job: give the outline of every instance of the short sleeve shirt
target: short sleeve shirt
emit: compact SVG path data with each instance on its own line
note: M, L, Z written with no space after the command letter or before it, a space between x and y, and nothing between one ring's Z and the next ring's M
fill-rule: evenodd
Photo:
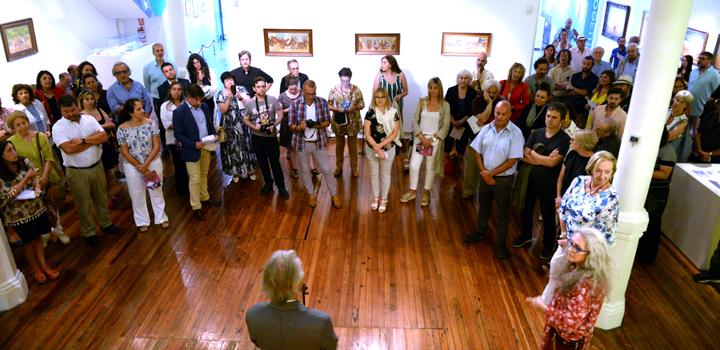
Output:
M64 117L54 124L52 129L54 142L59 146L75 138L85 138L97 131L105 132L94 117L87 115L81 115L79 121L76 123ZM102 151L100 145L94 145L81 152L73 154L68 154L61 150L63 159L63 165L71 167L88 167L98 162L100 159Z
M379 143L386 139L388 135L383 125L378 121L377 116L375 111L371 107L365 117L365 121L369 122L371 123L370 127L371 135L374 141ZM395 109L391 108L388 112L394 113L393 117L393 121L400 121L399 115ZM394 146L394 142L389 142L383 149L388 150Z
M494 121L481 129L470 145L477 153L482 155L484 167L489 170L495 169L509 159L521 159L523 156L523 138L521 130L511 122L498 132ZM517 163L504 172L496 175L499 176L507 176L515 174Z
M257 97L253 97L245 106L245 116L249 117L251 123L257 125L271 125L275 124L277 111L282 110L282 106L276 98L271 96L266 96L264 101L258 101ZM274 137L275 133L274 127L270 133L251 129L252 134L261 137Z
M524 146L534 150L541 155L545 156L549 156L554 149L558 149L559 155L566 155L569 148L570 140L569 135L561 130L556 133L550 138L546 138L546 128L541 128L533 131ZM531 182L535 183L550 184L555 185L561 169L561 162L556 166L551 168L540 165L533 166L532 172L530 178ZM537 149L541 143L544 147L541 151Z
M129 153L140 163L144 163L148 158L152 149L152 140L154 135L159 135L159 128L153 119L149 122L136 127L117 128L117 140L119 145L127 145Z

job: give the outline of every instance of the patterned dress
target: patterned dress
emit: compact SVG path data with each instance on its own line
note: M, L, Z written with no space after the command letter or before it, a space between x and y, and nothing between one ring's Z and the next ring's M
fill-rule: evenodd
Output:
M228 111L220 118L220 126L225 128L225 142L221 142L221 157L223 172L228 175L233 176L245 176L253 172L257 165L256 156L252 150L250 133L242 120L244 112L244 105L236 98L232 98ZM221 93L217 97L217 101L218 105L225 102L228 97Z
M388 92L391 101L395 104L395 97L405 91L405 87L402 84L401 75L396 73L395 79L395 83L390 83L385 79L384 74L381 74L380 86ZM401 100L397 102L397 107L398 113L402 116L403 103L401 98Z
M597 320L604 300L605 292L597 288L593 288L592 284L587 280L583 280L568 291L555 293L553 298L545 313L546 316L541 349L552 348L553 341L550 336L555 332L566 341L577 341L582 339L582 347L579 349L589 349L594 330L594 326Z
M364 105L364 101L362 93L356 85L351 84L349 90L343 90L340 85L338 85L332 88L329 94L328 101L329 106L333 107L346 108L354 104L355 106ZM344 125L336 125L334 117L331 123L331 128L335 134L352 136L357 134L361 130L362 126L360 119L360 111L358 110L347 113L348 123Z
M611 186L605 190L593 195L585 192L585 181L590 180L590 176L578 176L574 179L562 198L558 212L559 218L565 222L569 240L581 227L593 227L602 233L605 237L609 246L613 244L615 237L619 212L619 199L616 190Z

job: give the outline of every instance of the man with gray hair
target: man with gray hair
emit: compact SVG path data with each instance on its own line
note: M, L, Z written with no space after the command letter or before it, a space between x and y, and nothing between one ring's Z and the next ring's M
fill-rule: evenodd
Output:
M161 96L158 89L166 80L162 70L162 67L165 62L165 51L164 46L160 43L154 43L152 46L152 51L154 59L143 67L143 80L145 89L147 90L152 97L154 110L157 117L157 125L159 126L161 139L161 146L165 147L165 130L163 125L160 121L160 107L167 96Z
M592 71L596 76L600 77L601 73L607 70L613 70L610 63L602 60L605 51L603 47L598 46L593 49L592 55L593 59Z
M639 59L639 52L638 45L634 43L629 43L627 46L627 56L621 60L618 66L615 70L616 76L619 77L622 75L628 75L634 79L638 67Z
M131 98L135 98L143 101L144 110L148 118L153 110L153 102L152 97L144 87L138 82L130 78L131 74L131 70L127 64L123 62L116 62L112 68L112 73L116 80L107 90L107 99L112 113L118 114L125 101Z
M482 85L488 80L494 79L493 73L485 68L485 66L487 63L487 53L482 52L477 55L476 60L476 70L473 74L472 79L470 86L478 92L482 91Z
M617 158L619 154L620 140L617 135L618 125L617 121L613 119L604 119L597 122L595 131L598 137L598 141L594 149L595 152L602 151L607 151Z
M251 341L258 347L265 350L282 349L323 349L332 350L337 348L338 338L334 331L331 318L324 312L306 307L297 300L304 274L302 263L294 250L279 250L274 252L265 264L263 275L262 290L271 301L258 303L248 309L246 315L246 322Z

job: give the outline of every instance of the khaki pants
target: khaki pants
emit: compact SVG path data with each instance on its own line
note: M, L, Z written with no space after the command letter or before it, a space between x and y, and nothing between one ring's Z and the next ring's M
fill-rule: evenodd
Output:
M96 235L95 228L96 226L93 220L92 206L95 210L95 216L102 229L112 225L107 208L108 204L105 173L102 164L99 163L93 167L88 169L75 169L68 167L66 169L66 178L80 217L80 225L83 236L87 237Z
M357 135L347 135L347 142L350 158L351 171L358 170L358 160L357 139ZM345 135L341 134L336 134L336 146L335 150L336 154L336 169L342 169L344 161L344 154L345 146L346 142Z
M208 191L208 179L207 179L211 157L210 151L203 149L202 148L199 160L195 162L185 162L189 178L189 185L190 203L193 210L198 210L202 208L201 201L206 201L210 199Z
M466 149L464 156L464 166L463 191L463 196L468 197L474 195L477 191L479 184L479 170L476 159L477 152L471 147L469 145Z

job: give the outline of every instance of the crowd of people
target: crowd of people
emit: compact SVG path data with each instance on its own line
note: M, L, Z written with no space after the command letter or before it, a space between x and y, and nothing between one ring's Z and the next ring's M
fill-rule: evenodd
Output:
M387 210L394 157L402 158L409 168L409 187L399 202L408 204L420 196L420 205L429 206L436 178L463 171L463 199L479 198L476 228L463 238L470 244L487 238L492 204L496 204L495 251L498 259L508 258L507 237L511 206L520 212L522 232L510 244L518 249L531 245L535 220L542 220L542 248L539 258L548 262L551 277L543 294L527 301L547 314L543 343L564 342L587 348L608 284L610 269L608 247L612 245L620 206L612 182L640 54L637 40L619 39L609 62L603 61L604 47L585 48L586 38L573 29L570 19L533 65L533 75L521 63L512 63L506 78L499 80L487 69L488 55L478 54L474 71L460 69L454 85L445 90L439 77L430 78L413 112L411 146L402 140L403 101L410 87L395 57L383 56L364 119L360 113L367 106L348 66L338 72L339 81L325 98L317 95L317 84L299 69L298 60L289 60L278 98L267 94L275 80L261 69L253 66L250 51L239 52L240 67L217 76L201 55L191 54L187 62L187 78L180 78L175 65L166 61L163 44L153 44L154 59L143 68L143 84L131 78L130 66L120 61L111 68L116 81L106 89L98 81L96 68L88 61L68 67L57 83L50 71L39 71L35 85L17 84L12 87L13 108L0 108L2 218L12 241L22 246L38 284L58 277L60 272L45 262L42 243L48 239L70 243L59 220L66 187L79 213L81 232L88 246L99 246L96 225L106 234L119 234L108 213L116 199L110 196L109 181L126 182L136 228L146 233L152 224L168 229L171 220L165 211L163 153L171 157L177 196L187 199L196 220L204 220L203 207L221 205L221 198L212 198L207 184L213 154L219 152L223 172L235 182L256 180L259 167L263 183L260 194L289 198L279 147L285 148L289 175L300 180L310 207L318 205L313 181L321 174L334 208L342 208L336 178L342 175L345 146L349 149L351 178L359 178L358 153L367 156L372 194L370 209L382 213ZM659 248L660 226L673 167L677 161L720 162L720 73L710 65L714 55L702 51L695 69L692 56L684 56L677 75L646 206L651 220L638 248L638 261L652 264ZM267 264L263 284L272 302L248 311L248 327L255 344L282 344L266 328L279 313L301 311L293 322L324 331L318 341L327 349L337 342L328 316L306 310L292 298L302 277L302 267L294 252L277 252ZM334 169L328 157L329 127L336 141ZM425 161L424 187L418 192L419 172ZM363 131L364 146L357 150L358 132ZM292 275L281 271L295 265ZM146 192L154 215L149 215Z

